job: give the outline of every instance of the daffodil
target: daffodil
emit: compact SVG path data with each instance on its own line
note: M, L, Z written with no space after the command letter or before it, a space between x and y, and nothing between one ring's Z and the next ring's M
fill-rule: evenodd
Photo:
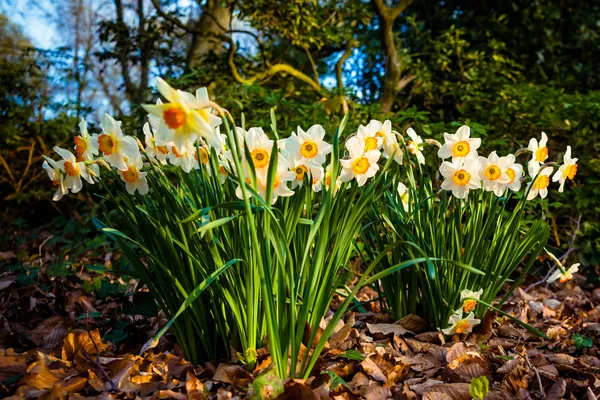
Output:
M363 128L363 131L369 132L369 135L373 132L375 137L381 137L383 140L382 146L385 157L389 159L393 155L395 163L402 164L403 158L402 150L400 149L396 135L392 130L391 122L388 120L382 122L375 120L371 120L367 126ZM361 134L361 130L359 127L359 135ZM373 137L371 136L366 136L367 137Z
M210 102L205 88L198 89L196 96L180 90L175 90L161 78L157 78L157 88L160 93L169 103L163 103L159 100L156 105L143 105L144 109L154 116L161 119L155 137L158 146L175 146L183 151L188 149L198 137L202 137L212 146L218 146L219 139L215 128L222 123L221 118L213 115L209 106Z
M169 162L171 165L178 166L185 172L188 173L193 169L199 168L199 166L196 155L196 151L195 147L188 146L183 149L185 150L179 150L176 146L172 146L169 155Z
M325 161L326 157L332 150L332 146L323 140L325 136L325 129L320 125L312 125L306 132L300 127L297 128L297 133L292 133L290 137L282 141L283 147L283 151L293 156L296 164L305 166L306 168L317 167L321 167Z
M45 160L42 165L42 168L46 171L49 178L52 182L54 186L57 186L57 190L52 197L53 201L59 201L64 195L68 193L68 189L64 183L64 174L59 163L45 156L43 156Z
M476 307L478 303L476 300L479 300L481 295L483 294L483 288L476 292L474 292L468 289L464 289L461 293L460 299L462 303L462 311L466 313L473 311Z
M516 192L520 190L521 186L521 178L523 175L523 167L520 163L515 163L515 157L512 153L508 155L500 158L500 163L504 168L506 173L510 179L506 186L511 190Z
M143 164L140 154L126 161L127 169L125 170L119 170L119 174L121 178L125 183L127 192L132 195L137 191L141 195L147 194L149 189L146 177L146 172L141 171Z
M245 134L245 139L247 150L250 154L251 160L258 176L266 180L266 175L271 157L271 154L274 141L269 139L267 135L264 132L262 128L250 128Z
M532 158L528 164L535 164L539 165L544 163L548 156L548 152L547 143L548 137L543 131L541 134L541 138L539 142L536 138L531 138L528 146L528 150L532 152Z
M378 150L382 147L385 142L386 136L390 136L391 132L391 123L387 120L388 124L385 128L382 123L373 119L367 126L360 125L356 135L361 138L364 142L364 152L372 150Z
M104 114L101 120L101 126L103 133L94 135L94 139L97 141L99 151L103 154L104 160L114 167L120 170L127 170L125 159L134 157L138 155L139 151L136 140L133 137L124 135L121 129L121 122L117 121L108 114Z
M455 134L444 133L445 144L438 150L438 157L444 159L452 157L452 161L454 161L470 157L477 157L477 150L481 144L481 138L470 138L470 127L464 125L459 128Z
M87 122L82 118L79 123L80 135L74 137L75 144L75 148L77 161L84 161L93 159L93 156L98 154L98 144L96 140L88 133L87 126Z
M467 316L463 318L462 310L458 310L458 312L449 317L448 324L452 325L450 327L442 330L443 333L447 335L461 334L471 332L473 327L477 325L481 322L479 319L474 318L473 312L470 312Z
M323 179L325 175L324 169L321 167L312 170L311 183L311 187L314 192L320 192L322 189Z
M92 184L94 183L92 176L90 175L84 162L78 162L74 154L67 150L55 146L54 150L58 155L62 157L63 160L56 162L60 169L65 175L64 182L65 187L73 193L79 192L83 186L81 178L82 178Z
M341 160L340 162L343 168L340 177L342 182L347 182L355 178L357 181L359 187L364 185L368 179L374 176L380 168L377 163L381 155L381 153L377 150L369 150L365 152L365 141L358 136L352 136L346 143L346 147L349 153L349 159Z
M269 203L273 204L276 202L278 197L288 197L293 195L294 191L287 187L287 182L291 182L295 179L295 175L293 171L290 171L290 165L282 155L278 160L273 183L272 196ZM255 189L262 198L269 202L266 198L267 186L267 175L257 175L257 186ZM244 170L245 177L243 178L247 184L251 184L249 169L246 167ZM237 197L241 199L243 198L241 187L237 186L236 193Z
M319 170L323 170L321 166L317 167L311 166L310 167L302 163L302 158L294 158L292 153L280 153L285 157L288 162L289 167L291 171L295 174L295 179L291 183L291 188L292 190L303 185L305 178L310 182L312 182L312 175L315 173L320 173Z
M409 197L408 188L401 182L399 182L397 187L397 191L403 206L405 212L409 212Z
M468 194L471 189L477 189L481 187L479 176L480 165L477 158L473 158L461 159L459 158L450 162L444 161L440 167L440 172L445 179L440 187L445 190L451 190L455 197L463 199L467 198Z
M579 270L580 263L573 264L568 270L561 271L563 270L558 269L547 279L547 283L551 283L558 280L562 283L566 282L573 279L573 275Z
M154 135L151 128L149 123L145 123L143 127L143 131L145 136L146 152L148 156L156 159L163 164L166 164L166 160L169 155L169 150L167 146L157 146L155 140Z
M549 166L542 168L538 163L528 163L529 174L532 178L532 180L528 186L529 194L528 192L527 200L531 200L538 196L538 193L541 198L545 198L548 193L548 188L550 180L550 176L553 172L553 168Z
M478 157L480 164L479 178L483 183L484 190L494 192L498 197L502 196L508 183L512 181L507 172L507 167L506 162L509 160L502 160L494 150L487 158L480 156Z
M576 158L571 158L571 147L567 145L567 149L563 157L563 163L552 177L552 182L560 182L559 192L563 192L565 183L567 179L573 180L577 172L578 167L577 163L578 159Z
M425 164L425 159L423 154L422 149L424 145L423 139L412 129L414 128L407 128L407 134L410 138L407 143L407 147L409 152L417 157L418 163Z

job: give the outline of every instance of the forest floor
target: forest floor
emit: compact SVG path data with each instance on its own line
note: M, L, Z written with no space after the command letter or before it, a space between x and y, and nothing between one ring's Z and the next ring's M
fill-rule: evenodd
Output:
M423 319L414 315L395 322L381 311L377 302L368 302L366 312L346 313L309 379L278 381L269 370L269 357L267 348L259 350L260 359L257 369L249 372L234 360L211 361L197 367L186 361L171 334L165 335L154 349L140 355L141 347L167 322L147 292L139 291L135 281L126 281L113 271L118 270L120 257L102 237L66 224L66 228L56 231L15 226L0 228L0 397L20 398L119 399L147 398L202 399L258 398L304 399L472 399L469 391L472 378L486 376L489 381L489 399L595 399L600 392L600 288L589 287L581 275L564 285L548 286L539 278L533 277L515 292L503 309L547 334L551 340L540 339L508 319L489 314L473 334L444 342L443 336L430 330ZM362 290L359 301L371 301L377 294Z

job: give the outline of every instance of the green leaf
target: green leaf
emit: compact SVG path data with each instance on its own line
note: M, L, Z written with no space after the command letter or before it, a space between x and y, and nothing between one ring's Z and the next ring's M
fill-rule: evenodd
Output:
M340 390L342 386L346 386L347 385L346 381L335 373L334 371L330 370L326 370L325 372L330 378L330 390L335 391L336 391Z
M344 353L340 354L339 357L345 358L351 360L363 361L365 358L359 351L355 350L349 350Z
M575 334L570 337L573 341L575 346L578 350L582 350L584 348L591 348L593 344L593 340L580 334Z
M261 373L252 383L249 387L247 397L245 398L252 400L262 400L275 399L284 392L284 384L282 379L277 376L273 369L270 369L265 372Z
M478 399L482 400L488 395L489 391L489 382L486 376L480 376L472 379L470 385L469 392L473 399Z

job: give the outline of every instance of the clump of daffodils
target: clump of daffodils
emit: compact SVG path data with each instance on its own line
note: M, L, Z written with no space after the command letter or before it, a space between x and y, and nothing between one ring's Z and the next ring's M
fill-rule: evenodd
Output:
M210 158L215 157L222 183L230 176L238 183L236 194L242 199L241 183L248 185L259 195L272 204L280 197L291 197L299 187L306 185L316 193L332 185L330 166L332 145L326 141L327 133L321 125L313 125L306 129L299 127L287 138L274 140L261 127L235 128L235 143L229 143L227 135L221 132L224 114L209 98L206 89L200 89L194 94L175 89L158 77L157 88L162 97L154 104L142 106L148 113L148 122L143 125L144 145L134 136L123 132L121 123L106 113L101 120L99 133L89 134L86 121L81 119L80 134L74 138L74 152L56 147L54 152L62 158L59 162L46 157L43 166L57 190L52 199L59 200L67 193L78 193L82 188L82 179L93 185L100 179L100 165L109 168L123 181L126 191L130 194L146 195L150 192L147 176L153 168L180 168L185 174L203 168L211 175ZM361 125L345 143L346 156L340 160L340 173L334 185L336 191L345 183L353 181L360 187L377 174L384 159L392 158L398 164L402 164L403 154L399 144L405 140L392 129L391 122L371 120L366 126ZM421 159L423 141L410 129L409 151ZM277 160L271 199L266 199L269 165L275 155ZM241 157L241 172L234 168L233 150Z
M516 162L516 155L510 154L499 156L495 150L486 157L478 155L477 151L481 144L481 139L470 137L470 130L468 126L462 126L453 134L444 133L445 142L438 151L438 156L444 160L439 169L440 173L444 179L441 187L445 190L451 191L454 196L461 199L466 199L470 191L480 189L493 193L499 197L505 196L508 191L519 192L523 182L527 181L526 192L528 201L537 197L544 198L548 195L548 189L551 181L560 183L559 192L563 192L565 181L574 179L577 171L577 158L571 158L571 147L568 146L561 165L553 176L554 167L557 163L548 163L547 135L543 132L540 140L532 138L527 148L519 152L527 152L532 154L532 158L527 163L528 178L524 176L524 169L522 165Z

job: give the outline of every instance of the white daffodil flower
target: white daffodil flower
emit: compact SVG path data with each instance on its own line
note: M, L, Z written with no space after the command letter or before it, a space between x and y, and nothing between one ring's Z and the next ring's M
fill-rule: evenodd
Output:
M519 191L521 187L521 178L523 175L523 166L515 162L515 157L512 153L508 155L500 158L500 164L504 169L506 173L510 180L506 185L509 189L515 192Z
M75 145L75 149L77 161L83 161L92 160L94 155L96 155L99 153L97 141L88 133L87 126L87 122L82 118L79 124L80 135L74 137Z
M215 128L222 123L221 118L213 115L209 106L209 100L206 88L197 89L196 96L183 91L174 89L161 78L157 78L157 88L160 93L169 103L163 103L158 101L156 105L143 105L144 109L153 116L160 118L160 123L156 130L155 140L158 146L175 146L182 151L187 149L199 137L204 138L208 144L215 147L219 146L219 139Z
M384 142L384 138L385 132L379 133L379 126L377 126L377 123L382 124L378 121L373 120L366 126L360 125L357 131L356 136L362 139L364 143L364 147L363 152L375 150L380 150ZM391 130L391 123L390 125L390 132Z
M396 135L392 131L392 126L389 120L382 122L375 120L371 120L367 126L363 128L362 134L365 135L365 139L372 137L378 138L379 137L383 139L382 147L385 157L388 159L393 156L395 163L402 164L403 160L403 153L399 146ZM359 128L358 136L361 136L361 129Z
M260 176L265 182L271 155L272 149L274 141L269 139L267 135L264 132L262 128L250 128L245 134L245 142L251 157L251 160L258 176Z
M56 162L62 172L65 174L64 181L65 186L73 193L79 192L83 186L81 178L82 178L92 184L94 183L92 176L90 175L84 162L77 162L75 155L69 151L55 146L53 149L63 160Z
M450 316L448 323L450 327L442 330L443 333L447 335L461 334L471 332L473 327L477 325L481 322L479 319L474 318L473 312L470 312L464 319L462 314L462 310L458 310L458 312Z
M470 157L477 157L477 150L481 144L481 138L470 138L470 127L464 125L459 128L455 134L444 133L445 144L438 150L438 157L444 159L452 157L452 161L454 161Z
M292 196L295 192L287 187L287 182L291 182L295 180L295 173L290 170L290 165L284 156L280 155L278 161L273 184L272 195L269 203L273 204L277 201L278 197L287 197ZM266 198L267 184L267 175L262 176L257 174L257 186L255 189L260 196L268 202L269 202ZM245 180L248 185L251 185L250 172L247 166L244 169ZM236 194L238 198L243 199L242 189L239 185L236 189Z
M577 172L578 168L577 161L579 160L576 158L571 158L571 146L567 146L567 149L563 157L563 163L552 177L552 182L560 182L559 192L562 193L564 189L564 185L567 179L573 180Z
M103 133L94 135L94 139L97 141L99 150L104 156L104 160L114 167L120 170L127 170L125 159L134 158L140 153L136 141L133 137L124 135L121 129L121 122L117 121L108 114L104 114L101 120L101 126Z
M445 190L451 190L455 197L463 199L467 198L468 194L471 189L477 189L481 187L479 176L480 165L477 158L473 158L461 159L459 158L450 162L444 161L440 167L440 172L445 179L441 186Z
M529 192L526 200L532 200L539 195L542 199L546 197L548 193L548 188L550 180L550 176L553 172L553 168L549 166L545 167L540 171L541 167L537 162L533 163L528 163L529 174L532 178L532 181L528 184L528 188Z
M422 150L424 143L423 139L412 129L414 128L407 128L407 134L410 138L407 143L407 147L409 152L417 157L418 163L425 164L425 159Z
M119 170L119 174L121 178L125 183L127 192L131 195L135 194L136 190L141 195L147 194L149 190L145 172L141 171L143 164L140 154L126 161L127 169L125 170Z
M567 271L566 269L563 273L560 269L558 269L547 279L547 283L551 283L556 281L557 280L561 281L560 282L560 283L564 283L568 281L573 279L573 275L579 270L580 263L574 263Z
M408 188L401 182L399 182L397 187L397 191L403 206L405 212L409 212L409 197Z
M466 313L473 311L476 307L478 303L477 301L471 299L480 299L480 297L483 293L483 288L476 292L466 289L464 289L461 293L460 299L462 303L462 311Z
M478 157L480 165L479 178L483 183L484 190L493 192L496 196L501 197L504 193L506 186L511 180L511 179L505 170L509 167L503 161L494 150L487 158L480 156Z
M316 168L311 170L311 187L314 192L320 192L322 189L323 179L325 175L325 172L322 166L321 168Z
M157 146L155 140L154 135L151 128L149 123L145 123L143 127L143 132L145 136L145 142L146 146L145 150L148 156L156 159L162 164L166 164L166 161L169 155L169 150L167 146Z
M307 168L313 167L318 168L322 166L326 159L326 157L332 150L332 146L323 140L326 132L321 125L313 125L305 132L301 127L297 127L297 133L293 132L290 137L282 140L281 145L283 152L292 155L295 160L295 164L299 165L303 165Z
M46 156L43 156L45 160L42 165L42 168L46 171L49 178L52 182L54 186L57 186L57 190L52 197L53 201L59 201L64 195L68 193L68 189L64 183L64 174L59 163L51 159Z
M533 153L532 158L527 165L533 165L535 164L540 165L544 163L548 156L548 150L547 145L548 137L543 131L541 134L541 138L539 142L536 138L531 138L527 149Z
M199 168L199 164L197 160L196 151L195 147L191 146L186 146L185 149L180 151L176 146L172 146L169 155L168 159L170 164L175 166L179 166L184 172L189 173L193 169Z
M369 150L365 152L365 141L358 136L352 136L346 143L346 147L349 153L349 159L341 160L340 162L343 168L340 177L342 182L347 182L355 178L356 178L359 187L364 185L367 181L367 180L375 175L379 169L377 162L382 154L377 150Z

